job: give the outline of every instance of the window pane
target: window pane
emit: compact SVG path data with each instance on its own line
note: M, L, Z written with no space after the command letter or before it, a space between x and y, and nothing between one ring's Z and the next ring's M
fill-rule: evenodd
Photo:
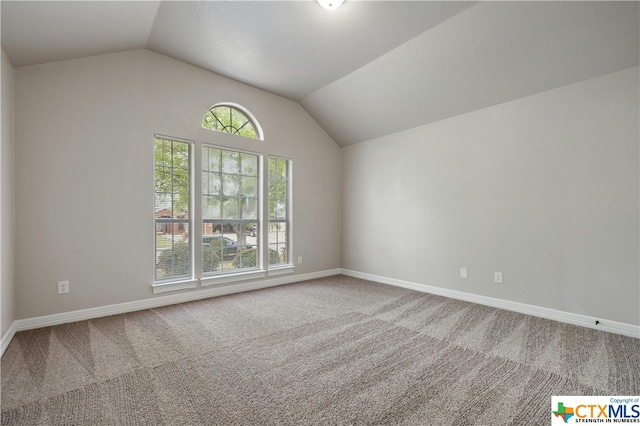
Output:
M269 158L269 215L268 238L268 257L269 265L290 264L290 256L288 252L289 231L289 220L288 216L289 208L289 176L290 160L275 158Z
M189 228L187 223L160 222L156 221L156 281L178 278L187 278L191 276L191 252L189 242L184 240L188 233Z
M202 126L208 129L235 134L255 139L259 139L255 125L247 115L238 108L228 105L220 105L212 108L206 112L203 118Z
M218 219L222 218L221 200L221 196L209 196L205 195L203 198L203 219Z
M242 200L242 204L241 208L242 208L241 214L242 218L247 219L257 219L258 211L258 202L257 198L246 198Z
M189 230L191 221L189 209L190 199L190 147L189 143L157 138L154 141L154 158L155 162L154 175L155 199L155 281L192 277L192 255L189 240Z
M237 174L239 170L239 159L240 157L238 152L228 151L222 151L222 172L229 174Z
M259 263L257 247L253 247L238 251L231 263L231 269L234 270L248 269L252 269L256 268Z
M206 186L204 177L202 192L203 202L202 223L203 239L203 261L202 270L204 275L210 274L231 273L238 270L256 268L260 266L257 250L258 242L258 176L259 156L252 154L220 149L218 150L221 163L218 169L206 169L210 163L210 156L203 156L203 174L207 173ZM205 192L214 188L221 188L221 196ZM204 146L203 151L213 150L214 148Z
M212 195L220 195L222 187L219 174L215 173L207 172L203 172L202 179L202 184L203 194Z
M287 160L272 158L271 157L269 165L270 170L269 177L269 217L272 219L286 219L287 205Z
M213 113L217 120L218 126L216 130L226 132L230 131L229 130L231 108L226 106L221 106L210 110Z
M258 241L257 230L257 222L235 222L214 220L203 223L203 274L232 272L241 269L249 269L256 268L259 263L256 250Z
M155 163L157 167L170 167L171 165L170 158L170 154L171 146L169 142L164 140L156 140L155 147Z
M220 158L221 154L220 150L210 147L203 147L203 171L208 171L219 172L221 159Z
M233 129L232 133L238 133L242 127L243 128L248 122L248 118L238 110L232 110L232 116L231 125Z
M284 222L275 223L271 222L269 225L269 265L286 264L288 259L287 248L287 226Z
M217 130L217 120L215 116L211 111L207 111L203 119L202 127L210 129L213 130Z
M248 176L258 176L258 158L256 155L243 153L241 155L241 174Z
M222 218L227 219L239 219L239 207L238 203L239 199L234 197L223 197L223 203Z
M257 177L241 177L241 192L244 197L257 197L258 191L258 181Z
M242 136L251 138L258 139L257 134L257 133L253 124L249 120L242 129L241 128L238 134Z
M238 175L222 174L222 186L223 194L227 196L238 196L240 192L240 178Z

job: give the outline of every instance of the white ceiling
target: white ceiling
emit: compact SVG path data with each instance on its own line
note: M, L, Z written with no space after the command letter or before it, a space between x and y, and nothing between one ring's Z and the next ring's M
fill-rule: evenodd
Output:
M15 67L140 48L146 48L281 95L299 102L341 146L352 144L607 73L638 65L640 8L638 2L507 2L365 1L347 0L337 11L326 11L312 0L293 1L186 1L182 2L84 1L61 2L1 1L2 48Z
M1 17L1 37L2 47L13 66L18 67L68 59L72 59L145 47L160 3L156 2L98 1L94 2L76 1L59 2L55 1L2 1L0 5Z
M351 73L304 98L301 103L324 129L343 145L356 143L583 80L638 65L640 45L638 2L551 2L482 2L424 33Z

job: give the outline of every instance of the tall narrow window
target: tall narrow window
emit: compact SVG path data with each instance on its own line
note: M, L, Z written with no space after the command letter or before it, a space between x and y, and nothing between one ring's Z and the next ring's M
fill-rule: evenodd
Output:
M202 126L208 129L234 134L255 139L262 139L260 130L256 123L249 117L250 113L242 111L239 107L228 104L219 104L209 109L204 116Z
M268 186L269 198L268 257L270 266L290 264L289 243L289 236L290 226L289 219L290 201L289 186L291 161L285 159L274 157L269 158L269 181Z
M229 150L204 145L202 153L202 214L203 256L202 267L203 275L226 273L244 269L259 268L259 216L258 212L259 182L259 155Z
M154 156L155 218L155 259L156 263L155 276L156 281L174 280L180 278L188 278L192 277L191 254L191 246L189 240L189 233L191 226L190 206L191 156L191 145L185 142L156 137L154 141Z

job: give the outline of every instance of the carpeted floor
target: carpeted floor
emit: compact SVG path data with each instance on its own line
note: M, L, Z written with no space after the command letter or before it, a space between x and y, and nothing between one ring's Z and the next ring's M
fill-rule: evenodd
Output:
M550 425L552 395L640 395L640 340L342 276L336 276L302 283L18 333L1 359L2 425L466 425Z

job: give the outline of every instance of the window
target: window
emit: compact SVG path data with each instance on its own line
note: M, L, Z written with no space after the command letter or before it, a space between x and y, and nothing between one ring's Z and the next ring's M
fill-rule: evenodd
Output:
M191 145L186 142L157 137L154 140L154 161L155 213L155 250L156 262L155 281L172 280L183 278L191 278L192 274L191 259L191 247L189 241L189 231L191 227L190 205L191 177Z
M204 145L202 149L202 214L203 256L202 267L203 275L221 273L246 269L255 269L260 266L258 229L259 225L259 156L255 154L235 151Z
M291 160L206 143L185 141L177 138L156 135L154 139L155 267L154 293L190 288L205 286L295 272L291 260ZM203 127L236 135L261 139L262 132L255 118L241 107L233 104L218 104L207 111L203 119ZM213 138L234 142L226 137L220 138Z
M288 244L290 226L289 222L290 199L290 161L282 158L271 157L269 160L269 181L268 188L269 196L268 257L270 266L278 265L291 264Z
M259 128L255 122L249 117L249 113L241 110L240 108L230 104L220 104L213 107L207 111L204 116L202 126L208 129L235 134L246 137L256 139L262 139Z

